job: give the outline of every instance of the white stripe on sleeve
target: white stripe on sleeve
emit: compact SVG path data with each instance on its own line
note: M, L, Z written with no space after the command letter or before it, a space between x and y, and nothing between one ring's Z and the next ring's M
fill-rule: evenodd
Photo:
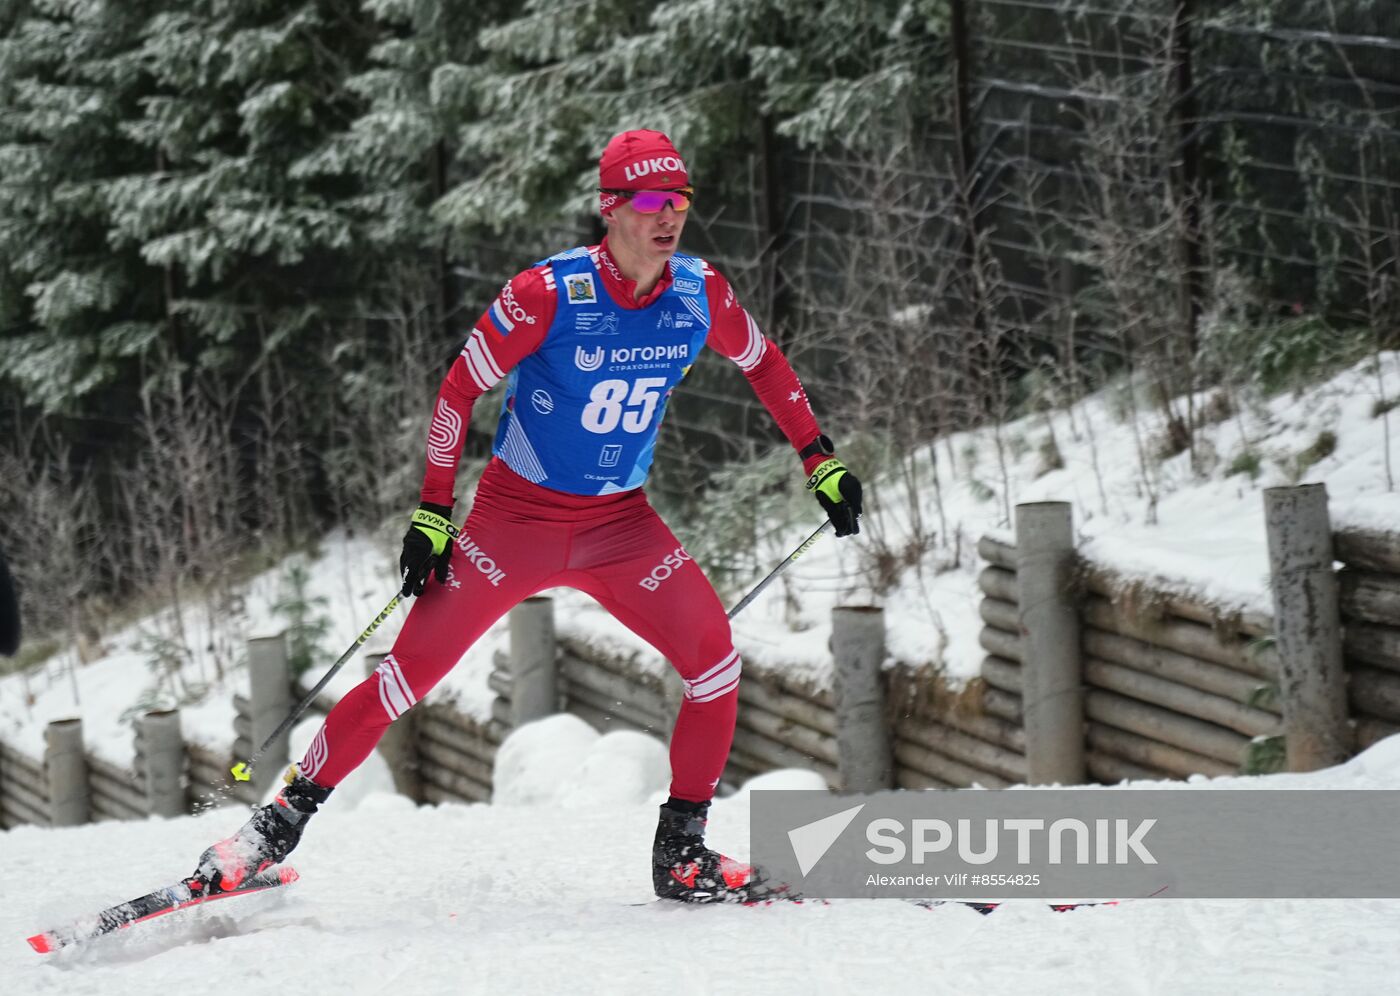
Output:
M462 354L474 382L484 391L488 390L502 379L504 375L491 353L481 329L474 329L463 349Z
M745 316L748 332L748 342L745 350L733 360L745 372L755 367L761 360L766 352L766 340L751 316L745 310Z

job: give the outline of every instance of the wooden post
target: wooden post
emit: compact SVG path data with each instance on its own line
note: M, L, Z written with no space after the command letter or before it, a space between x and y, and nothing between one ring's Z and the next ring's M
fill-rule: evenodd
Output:
M250 686L249 699L250 741L252 750L256 751L288 715L293 704L285 634L280 633L275 636L250 639L247 644L247 652ZM260 795L281 777L289 757L289 730L272 744L254 773L254 786Z
M511 720L514 728L558 711L557 655L552 598L538 596L526 599L511 610L509 617L510 637L510 668L512 677Z
M186 755L178 710L150 711L136 721L136 749L138 764L143 770L147 813L171 818L187 813L186 799L185 766Z
M1325 485L1308 485L1264 489L1265 513L1275 617L1274 625L1280 670L1280 686L1289 770L1306 771L1339 764L1351 755L1351 737L1347 719L1346 682L1342 659L1338 582L1333 569L1333 549Z
M831 647L835 662L835 703L837 760L842 790L846 792L871 792L893 787L893 758L881 679L882 666L885 655L885 628L882 608L860 606L833 608Z
M45 729L45 753L44 764L48 789L50 822L53 827L75 826L90 822L90 801L87 764L84 753L81 718L50 722Z
M1022 637L1022 674L1028 780L1032 784L1077 784L1086 781L1083 684L1081 672L1080 623L1072 595L1072 581L1075 562L1071 504L1063 502L1020 503L1016 508L1017 580L1018 615Z
M419 766L420 762L418 747L418 721L421 707L408 710L388 725L377 746L377 750L385 760L391 772L396 791L418 802L422 801L422 783ZM366 674L372 677L386 655L383 651L365 655Z

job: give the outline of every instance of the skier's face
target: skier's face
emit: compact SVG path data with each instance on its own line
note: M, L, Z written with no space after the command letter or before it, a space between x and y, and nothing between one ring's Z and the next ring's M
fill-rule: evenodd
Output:
M624 201L607 215L611 244L625 246L624 251L640 259L665 263L677 249L688 212L678 212L668 203L661 210L650 213L643 213L635 209L630 202Z

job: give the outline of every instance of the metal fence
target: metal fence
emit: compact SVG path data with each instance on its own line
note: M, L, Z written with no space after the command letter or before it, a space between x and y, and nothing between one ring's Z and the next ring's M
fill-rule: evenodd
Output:
M1227 273L1248 290L1249 319L1258 322L1299 314L1386 331L1400 314L1400 7L1369 0L1278 0L1246 4L1204 0L950 0L944 96L932 105L909 108L907 129L875 148L798 148L756 123L753 151L696 212L687 235L689 249L710 257L732 278L749 308L793 358L824 420L839 430L891 430L874 399L901 397L926 435L1005 415L1017 401L1014 378L1047 359L1079 387L1157 350L1176 358L1198 355L1203 313L1242 294L1222 283ZM680 500L691 490L697 459L734 456L777 435L737 372L709 357L674 400L652 492ZM491 248L501 273L478 272L480 302L508 270L499 245ZM858 324L885 347L889 363L860 348ZM922 381L913 378L908 356L919 356Z

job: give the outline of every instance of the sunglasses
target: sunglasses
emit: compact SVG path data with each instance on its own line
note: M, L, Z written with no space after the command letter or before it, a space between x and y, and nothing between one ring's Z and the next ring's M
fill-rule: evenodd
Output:
M668 203L678 213L683 213L691 207L694 194L693 187L684 187L675 190L663 191L634 191L602 189L603 193L619 196L630 203L634 210L643 214L651 214L661 212Z

